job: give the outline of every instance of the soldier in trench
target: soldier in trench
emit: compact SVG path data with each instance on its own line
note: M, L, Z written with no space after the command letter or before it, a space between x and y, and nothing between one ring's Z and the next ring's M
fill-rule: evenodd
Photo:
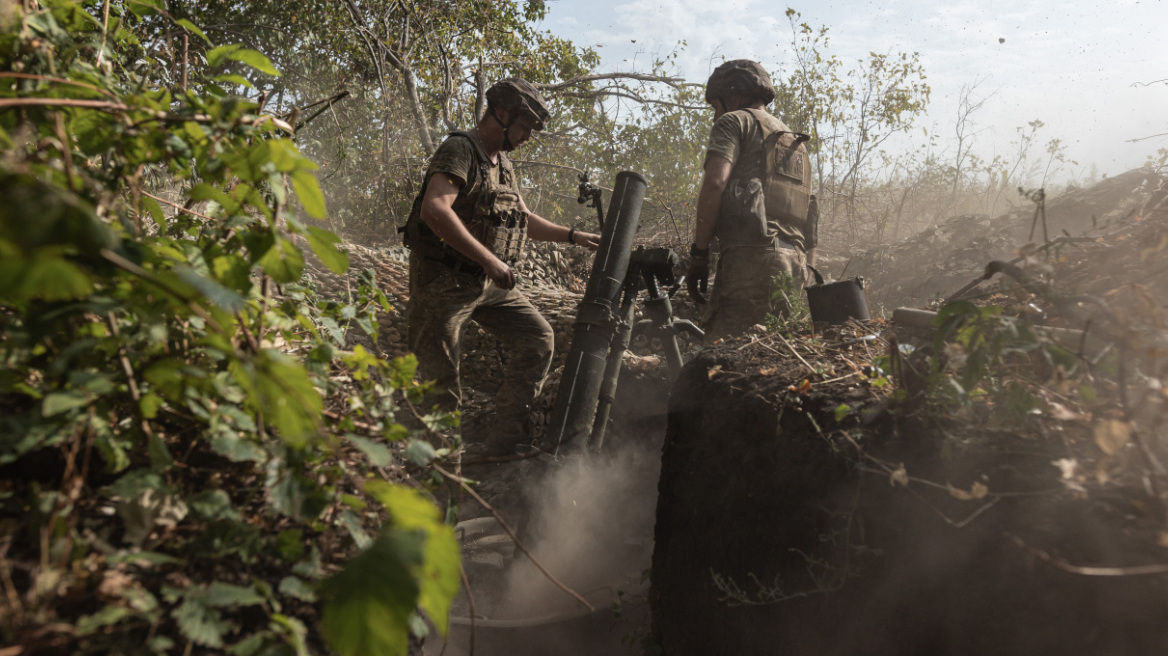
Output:
M732 60L717 67L706 84L705 100L714 108L714 121L708 142L703 178L697 201L695 235L690 251L691 262L687 277L690 293L700 300L708 285L711 240L717 236L720 255L704 325L707 344L742 332L765 319L767 314L782 316L790 310L783 295L775 293L776 277L787 296L799 294L808 281L807 266L814 264L817 226L809 214L812 205L810 167L804 142L809 137L794 132L763 108L775 98L775 90L768 74L760 64L749 60Z
M418 360L420 377L435 381L442 390L441 406L455 409L463 400L459 377L460 331L471 318L509 345L510 356L496 400L496 411L483 435L476 436L484 455L505 455L527 439L530 408L548 373L554 344L552 328L520 290L512 267L519 261L528 240L566 242L596 250L601 236L560 226L529 211L520 194L512 162L506 155L543 128L550 115L545 101L535 87L519 77L496 82L486 93L487 109L474 128L464 132L452 132L433 155L403 232L411 252L409 266L408 343Z

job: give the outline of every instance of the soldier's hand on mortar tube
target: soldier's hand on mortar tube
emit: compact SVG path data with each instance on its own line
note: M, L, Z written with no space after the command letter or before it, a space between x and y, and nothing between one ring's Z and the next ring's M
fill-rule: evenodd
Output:
M693 297L696 302L701 303L707 302L705 295L708 287L709 269L708 256L701 256L693 255L691 261L690 266L686 276L689 294Z
M515 275L510 266L496 257L492 257L490 261L484 267L484 271L488 278L498 287L502 289L511 289L515 287L516 281Z

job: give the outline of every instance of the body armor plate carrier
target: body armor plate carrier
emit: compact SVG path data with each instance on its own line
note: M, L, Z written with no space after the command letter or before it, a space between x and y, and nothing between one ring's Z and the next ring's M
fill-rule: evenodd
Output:
M804 143L809 136L785 130L776 130L761 119L759 110L749 109L763 135L763 148L765 160L765 180L731 178L722 197L720 217L716 232L722 242L731 245L757 245L769 243L778 238L790 241L804 251L815 247L815 231L809 223L809 215L811 194L811 173ZM794 234L782 234L774 229L776 225L786 227Z
M473 202L470 218L459 217L471 235L501 260L512 266L521 259L528 239L527 226L527 213L520 208L518 192L492 182L490 175L491 163L478 141L465 132L451 132L451 138L466 138L473 144L478 160L481 189ZM477 266L472 260L443 242L421 219L421 208L428 184L428 177L415 200L407 222L400 230L403 234L403 243L421 256L437 260L459 262Z

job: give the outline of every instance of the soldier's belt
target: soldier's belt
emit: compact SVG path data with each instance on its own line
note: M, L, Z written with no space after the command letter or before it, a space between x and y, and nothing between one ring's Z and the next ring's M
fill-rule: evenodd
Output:
M449 268L458 273L462 273L476 277L481 277L485 275L484 269L478 265L461 259L449 254L447 254L440 258L430 257L425 257L424 259L440 264Z

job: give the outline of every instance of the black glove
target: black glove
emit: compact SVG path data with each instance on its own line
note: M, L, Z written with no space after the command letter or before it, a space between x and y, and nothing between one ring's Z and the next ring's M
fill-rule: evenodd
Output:
M691 260L687 276L688 291L697 303L706 303L708 299L703 295L707 292L708 286L709 272L708 249L703 252L695 247L691 247Z

